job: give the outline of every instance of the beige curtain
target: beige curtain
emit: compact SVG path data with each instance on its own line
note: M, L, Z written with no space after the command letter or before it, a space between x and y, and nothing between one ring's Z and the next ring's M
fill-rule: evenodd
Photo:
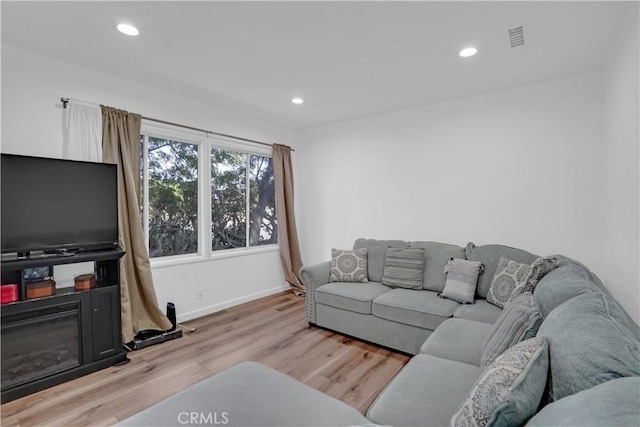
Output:
M294 210L294 181L290 147L278 144L273 144L273 156L275 187L276 208L278 223L278 242L280 250L280 255L285 278L296 295L304 295L305 288L299 277L299 271L303 264L300 253Z
M141 117L140 115L109 107L101 106L103 130L103 162L118 164L118 208L119 244L126 253L120 263L122 333L124 342L132 341L138 331L147 329L166 330L172 326L168 319L159 308L154 288L146 244L143 233L139 209L138 196L140 178L139 171L140 150L139 145Z

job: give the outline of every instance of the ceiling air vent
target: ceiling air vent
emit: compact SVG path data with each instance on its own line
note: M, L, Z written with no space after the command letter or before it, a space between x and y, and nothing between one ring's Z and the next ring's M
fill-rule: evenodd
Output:
M514 28L508 30L509 39L511 47L512 48L525 45L524 44L524 37L523 28L522 26Z

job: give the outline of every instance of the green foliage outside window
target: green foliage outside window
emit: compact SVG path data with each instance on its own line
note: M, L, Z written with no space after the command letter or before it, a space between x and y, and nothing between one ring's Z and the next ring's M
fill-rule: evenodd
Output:
M273 244L277 243L277 223L275 203L275 186L273 172L273 162L272 158L259 156L251 156L250 163L250 246Z
M267 157L252 155L214 148L212 152L212 175L211 179L212 203L212 250L221 250L247 246L247 235L246 231L247 223L247 155L249 158L249 207L250 211L249 224L249 246L254 246L277 243L277 221L275 211L275 197L272 159Z
M212 169L211 182L211 194L212 206L211 215L212 251L237 248L246 246L246 154L213 148L211 159Z
M148 160L149 228L149 257L158 257L194 253L198 253L198 147L193 144L148 137Z
M211 235L211 250L216 251L277 243L277 228L272 158L222 149L212 148L211 153ZM148 137L147 152L148 160L149 252L151 258L194 253L198 253L198 145L153 137ZM141 175L143 175L143 164L141 160Z

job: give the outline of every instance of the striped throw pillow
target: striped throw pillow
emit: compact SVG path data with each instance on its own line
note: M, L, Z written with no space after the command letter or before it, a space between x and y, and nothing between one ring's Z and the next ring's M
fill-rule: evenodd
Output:
M525 292L508 303L496 321L484 342L482 350L481 366L483 369L494 361L499 356L512 346L524 340L535 336L542 322L542 317L538 308L534 301L533 294L529 292Z
M386 285L393 288L401 288L418 290L422 289L422 285L425 253L423 248L388 248L386 251L385 262L382 280L382 284Z

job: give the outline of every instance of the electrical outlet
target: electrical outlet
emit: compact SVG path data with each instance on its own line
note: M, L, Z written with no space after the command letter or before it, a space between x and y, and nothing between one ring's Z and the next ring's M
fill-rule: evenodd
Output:
M196 291L196 299L200 300L203 299L203 290L202 288L198 288Z

